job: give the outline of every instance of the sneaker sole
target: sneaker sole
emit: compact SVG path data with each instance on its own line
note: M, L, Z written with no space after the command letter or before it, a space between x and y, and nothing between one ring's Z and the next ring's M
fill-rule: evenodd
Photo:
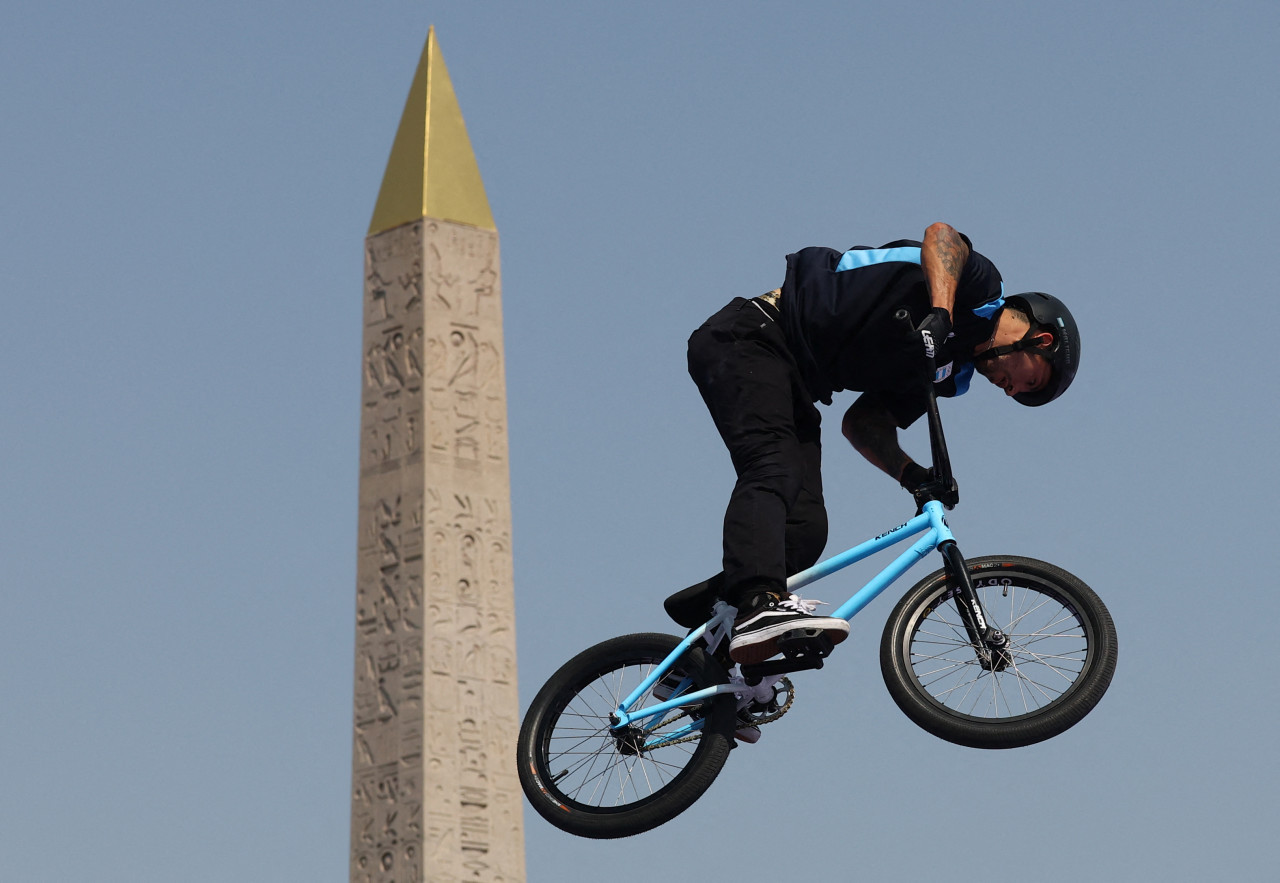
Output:
M792 621L762 628L751 633L746 640L735 644L738 638L731 639L730 658L735 662L741 664L752 664L764 661L780 653L777 643L778 638L787 632L800 627L815 627ZM848 623L838 619L844 625L843 630L838 626L822 629L832 641L833 646L839 644L848 637L849 631Z

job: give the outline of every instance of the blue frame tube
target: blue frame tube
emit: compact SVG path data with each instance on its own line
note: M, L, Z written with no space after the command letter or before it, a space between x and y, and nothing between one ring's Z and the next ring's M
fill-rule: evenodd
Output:
M916 563L934 550L940 541L936 530L931 530L899 556L846 602L829 615L850 620L859 612Z
M621 704L615 713L619 720L610 729L617 729L643 719L662 714L670 710L689 704L695 704L718 694L725 693L736 693L741 688L734 684L722 684L681 695L672 699L629 712L625 710L641 693L635 693ZM670 667L665 662L658 670L664 670Z
M788 578L786 586L788 590L796 590L849 566L928 528L931 522L927 513L922 513L904 524L844 552L822 561L807 569L797 573Z

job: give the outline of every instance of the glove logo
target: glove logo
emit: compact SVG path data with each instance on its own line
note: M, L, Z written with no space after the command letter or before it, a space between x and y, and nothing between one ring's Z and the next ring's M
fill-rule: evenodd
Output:
M934 358L936 354L936 349L934 340L930 331L926 329L920 332L922 338L924 342L927 357Z
M954 362L949 362L944 365L937 368L933 381L935 384L943 382L951 376L953 372Z

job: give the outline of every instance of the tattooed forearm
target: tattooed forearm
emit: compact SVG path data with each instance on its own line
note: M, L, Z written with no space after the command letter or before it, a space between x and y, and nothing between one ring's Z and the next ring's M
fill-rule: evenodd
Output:
M962 237L950 226L941 222L931 225L925 232L921 260L930 294L932 306L945 308L950 312L954 304L955 290L970 253L969 249Z
M958 280L968 257L969 250L954 228L946 227L938 233L934 245L942 267L951 278Z
M870 462L896 480L900 479L903 469L911 460L899 446L897 427L893 417L873 393L865 393L853 403L844 416L842 424L842 432L851 445Z

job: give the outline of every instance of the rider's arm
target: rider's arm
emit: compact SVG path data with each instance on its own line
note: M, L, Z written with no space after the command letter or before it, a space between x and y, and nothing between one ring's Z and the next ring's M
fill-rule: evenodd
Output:
M847 409L842 422L842 432L851 445L871 463L896 480L901 481L903 472L913 461L899 446L897 420L877 395L873 393L864 393Z
M932 307L945 309L949 315L953 316L956 290L962 273L970 254L970 249L964 238L953 227L941 222L937 222L929 226L925 232L921 252L921 263L929 290Z

